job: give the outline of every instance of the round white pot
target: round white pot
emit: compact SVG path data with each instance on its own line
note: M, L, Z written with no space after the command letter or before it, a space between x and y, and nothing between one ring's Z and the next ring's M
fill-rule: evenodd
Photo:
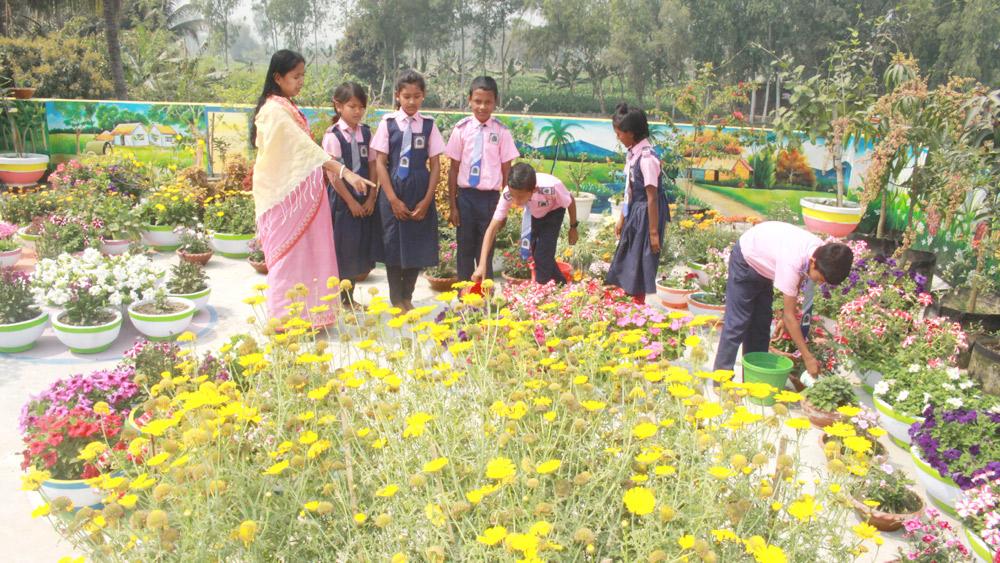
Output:
M206 287L204 290L189 294L182 294L168 293L169 297L185 299L189 300L195 303L196 309L200 311L204 310L207 305L211 291L211 287Z
M696 292L698 290L691 290L668 287L663 285L657 281L657 294L663 304L668 307L678 309L686 309L688 306L687 296Z
M891 440L898 446L904 449L908 449L911 443L909 432L910 427L915 423L924 421L923 417L911 417L896 411L888 404L877 397L873 397L874 405L879 414L879 423L889 434Z
M15 266L21 258L22 252L22 247L7 251L0 251L0 268L11 268Z
M920 455L918 447L912 446L910 450L912 460L917 470L918 480L925 489L930 500L939 508L950 516L958 518L954 508L957 501L961 494L961 490L953 480L943 475L925 461Z
M577 219L580 222L587 221L591 213L592 205L596 200L596 196L588 192L581 192L573 195L576 203Z
M40 235L27 234L28 227L26 226L18 230L18 237L22 242L24 248L34 249L36 241L40 240Z
M687 295L687 306L689 311L694 315L710 315L722 318L725 311L725 305L716 305L702 302L700 299L703 294L700 291Z
M249 256L250 250L249 246L251 241L257 235L253 234L236 234L212 232L210 243L214 250L221 255L229 258L244 259Z
M180 245L180 234L175 232L176 226L143 225L142 240L144 244L160 251L167 251L176 250Z
M22 153L20 156L14 153L0 154L0 181L9 186L14 187L35 185L44 174L47 168L49 160L49 155L33 153Z
M184 309L178 312L160 315L136 312L137 308L144 304L148 303L152 300L142 300L132 304L128 308L129 317L137 330L151 340L157 341L162 340L171 340L185 330L191 322L193 317L197 310L196 304L192 300L176 297L168 297L168 301L185 305Z
M996 558L996 551L991 548L977 533L966 527L962 527L969 546L977 561L981 563L992 563Z
M50 479L41 483L39 491L44 499L49 502L60 497L66 497L72 502L74 509L85 507L100 508L105 493L101 490L87 484L85 480L60 480Z
M5 324L0 324L0 353L16 353L30 350L41 335L48 324L49 316L48 312L42 311L39 315L31 319L17 323Z
M95 326L78 326L63 324L59 319L60 313L52 316L51 321L53 329L58 339L74 353L81 354L91 354L106 351L117 338L121 329L123 318L119 310L109 308L108 311L114 314L115 318L107 323Z
M125 253L132 242L131 240L102 240L101 251L106 255L112 256L113 255L121 255Z
M804 223L807 229L814 232L825 233L835 237L845 237L856 229L866 209L855 202L849 201L843 201L843 206L836 206L836 198L812 197L800 198L800 203Z

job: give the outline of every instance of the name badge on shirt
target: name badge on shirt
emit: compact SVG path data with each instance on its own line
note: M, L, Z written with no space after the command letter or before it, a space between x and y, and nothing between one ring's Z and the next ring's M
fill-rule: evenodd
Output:
M368 156L368 149L367 145L359 145L359 153L360 157L365 158L369 157Z
M539 208L543 208L549 206L549 201L547 200L541 200L536 202L536 206Z
M544 195L549 196L553 195L554 190L552 186L548 186L544 187L541 187L539 191L540 191L540 193Z
M495 145L499 143L499 138L497 134L495 133L490 133L489 138L489 143Z
M414 135L413 138L413 147L416 149L424 149L426 145L426 138L422 135Z

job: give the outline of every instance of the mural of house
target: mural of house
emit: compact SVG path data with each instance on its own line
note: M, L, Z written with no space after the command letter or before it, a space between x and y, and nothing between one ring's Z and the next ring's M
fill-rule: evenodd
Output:
M163 147L172 147L175 145L176 137L179 133L171 126L162 124L156 124L151 126L149 133L149 140L151 145Z
M114 137L114 144L122 146L146 146L150 145L148 133L144 125L140 123L123 123L118 125L110 132Z
M691 166L691 176L696 181L706 181L713 182L735 180L748 180L754 170L744 158L732 156L730 157L702 157L693 159Z

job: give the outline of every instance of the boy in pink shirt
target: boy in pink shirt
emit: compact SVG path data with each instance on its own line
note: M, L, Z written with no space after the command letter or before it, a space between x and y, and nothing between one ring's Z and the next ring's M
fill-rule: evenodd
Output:
M819 364L809 350L804 334L808 329L808 317L804 316L805 330L801 327L797 318L799 289L803 281L808 281L806 304L807 316L811 307L812 284L819 283L838 285L848 276L853 263L853 254L849 247L840 243L825 243L815 235L797 226L780 222L762 222L745 232L734 245L729 259L723 328L713 369L732 369L741 343L744 353L768 351L774 287L783 293L783 324L801 354L807 370L813 377L819 374Z
M559 283L565 281L558 269L555 258L559 233L567 209L570 217L569 244L575 245L578 238L575 200L559 179L548 174L538 173L527 163L518 163L511 168L509 186L503 190L499 203L484 236L478 265L471 278L476 283L486 278L489 259L497 233L503 228L512 205L524 208L521 249L524 259L529 252L534 261L536 283L543 284L553 280Z
M450 221L457 231L457 273L460 281L469 281L473 273L486 230L499 200L500 192L506 184L511 164L519 155L510 131L498 119L491 117L499 98L498 85L492 77L480 76L473 80L469 94L469 104L473 114L457 123L450 136L445 153L450 160L449 179ZM487 275L492 277L492 254L487 261Z

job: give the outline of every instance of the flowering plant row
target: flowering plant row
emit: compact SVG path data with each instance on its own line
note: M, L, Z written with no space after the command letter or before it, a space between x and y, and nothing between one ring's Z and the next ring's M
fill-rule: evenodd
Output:
M960 488L966 489L1000 480L1000 412L965 409L944 410L931 405L923 413L924 421L913 425L909 431L913 444L919 449L921 457L932 467L943 475L950 477Z

